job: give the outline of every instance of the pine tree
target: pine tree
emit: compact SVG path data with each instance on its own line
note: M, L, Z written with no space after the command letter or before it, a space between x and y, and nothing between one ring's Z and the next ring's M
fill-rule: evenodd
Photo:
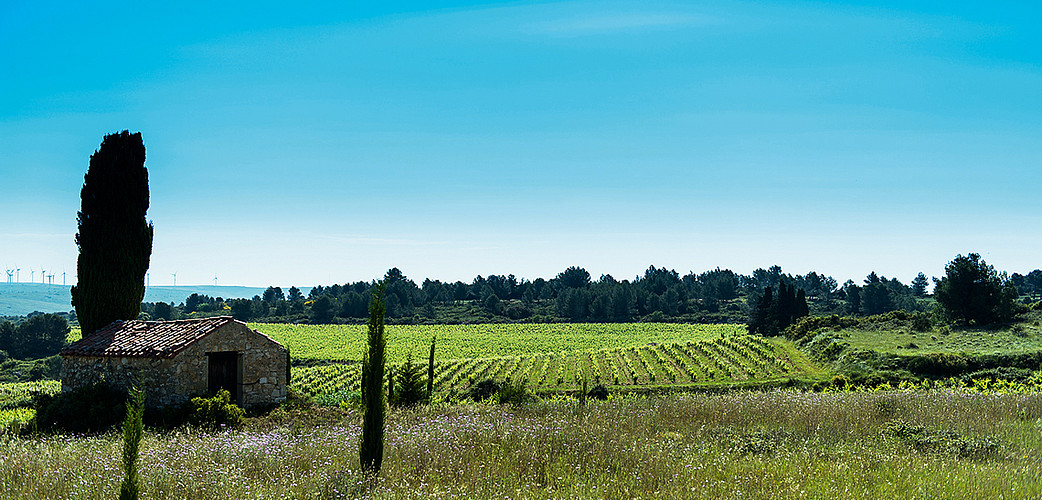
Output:
M116 320L129 320L137 318L145 291L144 280L152 251L153 227L145 218L149 203L148 174L144 166L145 150L140 133L123 132L105 136L99 149L92 155L81 192L81 208L78 214L78 230L76 241L79 251L77 266L77 284L71 288L72 301L84 337Z
M796 299L796 306L794 318L794 322L800 318L804 317L809 316L809 307L804 289L800 288L797 292Z
M911 282L911 286L914 296L920 298L926 296L926 290L929 284L929 280L924 273L920 272Z
M384 425L386 406L383 388L386 343L385 338L384 317L386 310L384 295L386 288L386 282L382 281L372 288L372 297L369 305L368 340L367 350L363 357L362 376L363 421L360 448L360 464L363 471L374 476L378 474L382 463L384 443Z
M771 310L774 303L772 287L768 286L764 289L764 293L758 302L755 309L750 316L750 320L748 326L750 332L764 335L772 333L772 329L769 323L771 319Z

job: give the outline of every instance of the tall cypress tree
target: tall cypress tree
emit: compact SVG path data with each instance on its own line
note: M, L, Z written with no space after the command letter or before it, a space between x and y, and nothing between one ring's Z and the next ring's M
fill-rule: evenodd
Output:
M145 218L149 203L148 174L144 166L145 150L140 133L125 132L106 135L99 149L91 156L81 193L81 209L78 213L78 230L76 241L79 251L77 266L77 284L71 288L72 301L84 337L116 320L137 319L145 290L144 280L152 252L153 226Z
M368 340L367 350L363 357L361 390L364 408L360 449L360 463L362 470L374 476L378 474L382 463L384 443L385 399L383 388L385 357L384 317L386 310L384 295L386 288L386 281L382 281L373 287L371 300L369 305Z

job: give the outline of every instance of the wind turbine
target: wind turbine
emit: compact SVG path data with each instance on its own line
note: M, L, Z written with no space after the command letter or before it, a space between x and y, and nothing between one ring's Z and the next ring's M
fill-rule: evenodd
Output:
M150 286L149 285L149 274L150 273L146 272L146 287Z
M20 282L20 268L16 268L15 272L16 274L16 282Z
M34 281L35 274L35 270L31 269L30 268L31 274L31 278L30 283L33 283Z
M216 273L213 279L214 285L215 286L217 286L218 282L218 277Z
M173 274L172 272L173 280L173 286L177 287L176 286L176 277L177 273L175 271Z
M6 270L7 278L7 283L12 283L12 278L14 274L14 270L8 269Z
M63 277L63 281L62 283L63 287L66 286L66 273L64 270L62 276Z

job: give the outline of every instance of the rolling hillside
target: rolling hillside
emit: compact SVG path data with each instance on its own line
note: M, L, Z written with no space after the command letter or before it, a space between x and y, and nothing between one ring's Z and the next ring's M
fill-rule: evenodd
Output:
M70 286L35 283L0 283L0 316L14 316L25 315L34 311L49 312L66 312L72 310ZM180 303L193 293L203 294L214 297L233 298L249 298L263 293L266 288L238 286L189 285L185 286L157 286L147 287L144 302L169 302ZM307 294L311 287L301 287L302 293Z

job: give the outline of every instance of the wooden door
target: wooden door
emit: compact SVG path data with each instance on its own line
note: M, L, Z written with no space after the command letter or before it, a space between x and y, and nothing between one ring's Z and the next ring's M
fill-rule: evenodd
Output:
M213 395L222 389L228 390L233 401L238 403L239 399L239 353L234 351L220 352L208 353L209 361L209 375L208 382L210 395Z

